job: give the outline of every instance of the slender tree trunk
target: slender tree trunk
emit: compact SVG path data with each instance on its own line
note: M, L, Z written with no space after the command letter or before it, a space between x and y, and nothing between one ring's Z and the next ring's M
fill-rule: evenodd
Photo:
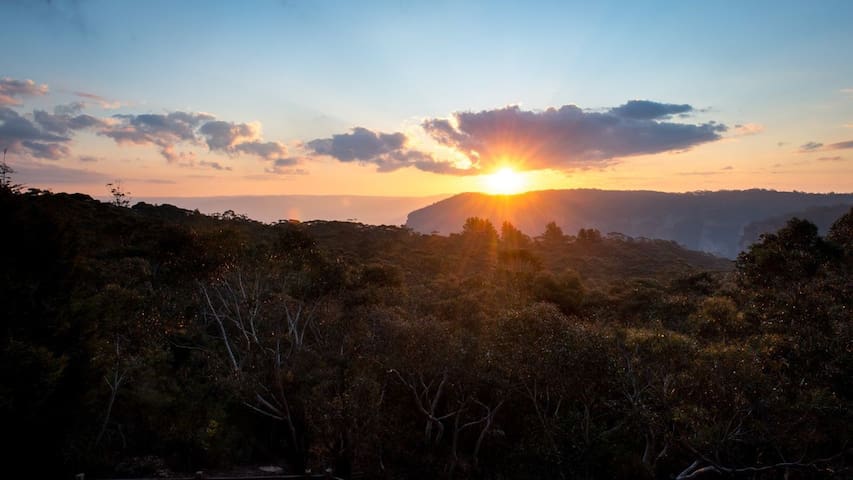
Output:
M123 380L123 374L119 374L118 372L114 372L114 376L112 384L108 379L105 379L110 387L111 392L103 422L95 441L95 446L98 446L105 432L109 422L114 403L116 399L118 390Z

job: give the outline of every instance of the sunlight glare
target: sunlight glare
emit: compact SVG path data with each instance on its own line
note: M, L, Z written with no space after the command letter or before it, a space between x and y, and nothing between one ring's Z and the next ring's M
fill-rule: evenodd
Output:
M523 176L509 167L504 167L492 174L487 176L485 180L487 193L506 195L520 193L525 186L525 182Z

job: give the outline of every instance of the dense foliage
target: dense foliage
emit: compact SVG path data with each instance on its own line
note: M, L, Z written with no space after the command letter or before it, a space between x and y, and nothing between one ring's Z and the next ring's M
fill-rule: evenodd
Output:
M58 477L78 472L126 476L274 463L293 471L333 469L339 477L396 478L714 478L721 475L754 478L850 477L853 413L853 210L837 221L825 239L811 223L795 219L777 233L764 236L732 263L661 241L637 240L587 229L568 236L553 222L532 239L508 223L496 227L482 218L470 218L457 236L419 235L404 228L333 222L261 224L232 213L208 216L168 206L104 204L85 196L1 189L0 214L4 235L0 274L3 323L0 333L0 419L6 475L33 471Z

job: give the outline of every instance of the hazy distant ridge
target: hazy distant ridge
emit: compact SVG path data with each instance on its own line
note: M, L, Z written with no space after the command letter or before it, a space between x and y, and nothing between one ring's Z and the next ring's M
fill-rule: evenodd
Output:
M171 197L133 197L134 202L140 201L155 204L169 204L192 210L196 209L205 214L218 213L231 210L238 214L243 214L255 220L269 223L281 220L295 219L303 221L319 219L326 220L346 220L378 225L401 225L405 222L407 214L411 211L446 197L446 195L419 197L362 196L354 195L259 195L255 196Z
M853 194L819 194L762 190L674 193L647 191L615 191L577 189L528 192L515 196L493 196L477 193L460 194L409 213L406 225L421 233L437 232L446 234L460 231L466 217L477 216L489 218L497 227L506 219L529 235L539 235L548 221L555 221L568 234L574 234L581 228L596 228L603 233L618 232L629 236L673 240L691 249L701 250L732 258L760 233L775 230L789 216L797 215L815 221L823 229L827 228L837 209L826 210L818 207L835 207L842 213L853 204Z

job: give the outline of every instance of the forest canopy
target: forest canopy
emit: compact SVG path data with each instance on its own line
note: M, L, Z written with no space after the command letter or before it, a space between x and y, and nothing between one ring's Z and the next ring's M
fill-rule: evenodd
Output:
M764 235L733 262L683 248L673 242L632 238L585 228L569 235L551 222L533 239L508 222L498 226L483 218L468 218L459 235L422 235L405 228L322 221L263 224L233 213L210 216L165 205L101 203L85 195L0 189L0 218L4 233L0 297L5 315L0 338L0 405L6 472L16 475L36 470L57 478L81 472L97 476L142 476L275 463L292 472L332 470L339 478L712 478L743 475L752 478L850 478L853 412L853 209L836 221L824 238L809 221L794 219L776 233Z

